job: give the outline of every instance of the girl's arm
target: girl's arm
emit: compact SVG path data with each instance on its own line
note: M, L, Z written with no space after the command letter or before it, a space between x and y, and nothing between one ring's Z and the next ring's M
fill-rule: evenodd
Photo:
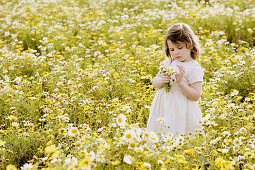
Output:
M184 68L182 66L178 66L177 64L178 69L179 67L180 73L178 74L176 74L176 78L177 82L179 85L179 86L183 92L185 96L191 100L196 101L198 101L201 95L202 91L202 82L196 82L189 85L185 83L182 79L183 76L185 72Z
M200 98L202 91L202 82L196 82L189 85L185 83L182 81L178 83L185 96L191 100L196 101L198 101Z
M152 82L152 84L154 88L158 88L159 89L163 87L166 82L167 84L170 80L170 76L166 75L168 74L162 73L158 73L155 77Z

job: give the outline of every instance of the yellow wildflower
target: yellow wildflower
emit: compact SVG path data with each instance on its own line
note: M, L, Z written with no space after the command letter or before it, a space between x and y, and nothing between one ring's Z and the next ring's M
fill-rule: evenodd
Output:
M118 75L120 74L116 73L112 76L116 79L120 76Z
M170 163L170 159L166 159L165 164L166 164Z
M19 127L19 123L17 122L12 122L11 126L15 128L18 128Z
M12 115L8 116L7 119L9 119L11 121L16 121L18 118Z
M214 157L215 156L219 153L215 150L212 150L210 153L210 155Z
M122 162L118 160L117 160L113 162L110 163L115 166L116 165L118 165Z
M217 166L222 167L224 161L223 157L218 157L217 159L216 157L215 163Z
M223 164L226 169L233 169L234 167L233 168L234 162L235 161L224 161Z
M184 150L184 154L191 156L192 156L195 151L192 149L187 149L189 150Z
M244 155L246 157L250 157L254 156L254 153L247 151L249 152L245 152Z
M88 167L91 163L92 162L89 158L85 158L79 161L79 165L84 168Z
M57 151L57 149L55 145L49 145L51 146L47 146L45 149L45 153L48 154L48 155Z
M17 170L16 166L11 164L9 164L6 168L6 170Z

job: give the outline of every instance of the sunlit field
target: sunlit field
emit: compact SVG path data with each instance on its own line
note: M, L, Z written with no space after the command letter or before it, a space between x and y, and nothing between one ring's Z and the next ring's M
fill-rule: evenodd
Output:
M30 0L1 0L0 5L0 115L0 169L90 169L201 169L255 169L255 115L254 111L255 87L255 58L255 4L253 0L189 0L138 0ZM165 59L163 40L168 28L177 21L189 24L201 41L202 52L198 61L204 70L203 92L199 103L203 116L202 125L199 132L190 137L184 136L174 137L170 134L157 134L146 131L146 126L152 101L157 89L153 88L151 81L158 72L160 63Z

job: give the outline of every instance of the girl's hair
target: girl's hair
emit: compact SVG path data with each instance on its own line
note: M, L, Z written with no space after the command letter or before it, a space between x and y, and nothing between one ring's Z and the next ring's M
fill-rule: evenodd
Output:
M186 43L186 47L191 50L191 57L195 60L199 58L200 50L200 46L198 37L196 36L190 27L190 26L184 23L177 23L170 27L165 37L164 44L165 42L165 52L167 57L171 58L171 62L172 61L172 57L171 57L167 41L170 40L172 41L170 42L177 44L181 42L182 42Z

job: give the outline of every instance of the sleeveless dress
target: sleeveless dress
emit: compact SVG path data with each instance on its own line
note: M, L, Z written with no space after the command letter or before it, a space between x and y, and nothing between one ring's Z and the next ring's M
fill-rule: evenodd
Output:
M193 101L187 98L181 90L177 82L171 86L171 91L167 93L164 86L162 88L158 89L154 98L151 106L150 113L147 126L148 131L152 131L156 133L170 133L176 136L183 134L187 135L189 131L190 132L195 133L199 126L201 126L200 122L202 118L202 114L197 101ZM188 84L191 84L197 82L203 82L203 74L204 76L203 70L199 63L193 60L186 62L182 62L175 60L170 64L170 59L168 59L163 62L166 67L170 65L176 67L176 65L180 65L185 68L185 72L183 76L183 80Z

